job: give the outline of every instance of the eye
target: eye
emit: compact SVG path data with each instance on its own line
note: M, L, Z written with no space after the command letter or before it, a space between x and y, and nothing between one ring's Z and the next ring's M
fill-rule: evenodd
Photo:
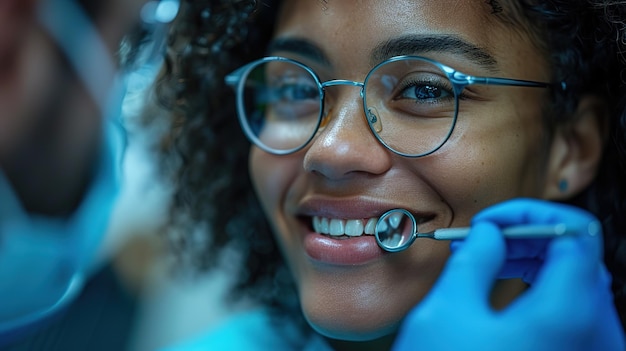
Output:
M397 99L409 99L413 100L417 103L431 102L435 102L442 99L453 97L453 94L448 86L443 86L440 82L426 81L419 81L413 82L406 82L397 95Z
M315 118L319 115L320 101L320 95L319 88L314 79L308 76L298 75L282 75L284 76L273 77L270 82L267 91L268 96L267 105L269 116L275 119L288 120L307 118Z
M428 73L418 72L419 74L406 75L395 87L391 96L392 98L387 100L387 107L389 111L393 111L397 116L407 116L425 118L436 118L449 117L454 115L456 103L454 94L451 82L443 77Z
M318 88L310 85L293 83L288 84L284 84L274 89L274 91L278 100L289 101L299 101L311 99L317 99L319 95Z
M285 76L272 77L269 89L271 92L271 101L286 103L298 103L307 100L319 98L319 89L313 80L309 77L296 75L283 75Z

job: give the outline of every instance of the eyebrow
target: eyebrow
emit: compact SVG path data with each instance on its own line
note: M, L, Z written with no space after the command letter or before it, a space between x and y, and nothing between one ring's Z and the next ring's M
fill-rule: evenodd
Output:
M478 64L488 70L495 71L497 66L497 61L487 50L470 43L458 37L450 35L408 35L397 38L393 38L378 45L371 51L370 58L370 64L373 66L385 60L395 56L408 55L417 55L430 52L459 55L474 63ZM299 55L317 62L321 64L330 65L330 61L322 49L308 40L299 38L276 38L270 42L268 49L268 53L279 52L283 51Z
M447 53L461 56L489 70L495 70L497 65L496 59L486 50L470 43L458 37L449 35L408 35L402 37L391 39L378 45L371 53L372 64L374 65L387 59L395 56L408 55L415 55L430 52Z

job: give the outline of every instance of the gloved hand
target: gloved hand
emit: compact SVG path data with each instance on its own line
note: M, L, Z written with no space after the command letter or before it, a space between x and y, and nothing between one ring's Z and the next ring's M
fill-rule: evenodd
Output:
M394 345L394 350L581 350L625 350L624 334L613 304L609 275L602 262L602 236L597 221L591 214L573 207L536 200L520 199L509 201L490 208L475 216L469 237L463 242L454 244L455 251L435 286L418 306L411 311L404 322ZM580 236L556 238L551 240L503 240L499 227L521 224L553 224L562 223L580 228ZM527 291L502 310L494 311L489 304L489 294L494 282L503 272L507 277L519 273L535 281Z

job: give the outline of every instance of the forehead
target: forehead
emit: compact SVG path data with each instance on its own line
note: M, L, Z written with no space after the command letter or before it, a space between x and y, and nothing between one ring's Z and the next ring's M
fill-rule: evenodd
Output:
M412 36L447 37L457 39L483 51L496 60L495 71L505 71L510 68L528 67L535 70L547 66L545 58L538 52L537 47L523 29L517 27L511 22L502 21L502 6L492 1L476 0L457 1L453 0L398 0L390 1L368 0L290 0L284 2L280 11L275 34L276 38L288 38L293 37L305 39L321 49L331 62L345 60L349 60L354 64L371 59L372 52L386 42L402 37ZM455 61L447 64L459 64Z

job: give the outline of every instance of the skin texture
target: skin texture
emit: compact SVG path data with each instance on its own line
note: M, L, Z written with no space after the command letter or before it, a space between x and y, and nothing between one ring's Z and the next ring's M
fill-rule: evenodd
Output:
M36 16L38 1L8 0L0 4L0 104L0 165L28 211L50 215L69 215L79 203L90 178L90 170L100 142L101 118L99 110L55 43L38 22ZM138 18L139 10L143 0L123 1L106 2L94 20L96 26L111 54L111 60L118 61L115 57L120 40ZM110 81L102 81L101 85L109 85L114 77L109 77Z
M351 265L338 265L308 254L304 238L313 236L310 222L313 215L345 219L378 216L388 209L402 207L427 220L419 229L429 231L437 228L467 226L472 216L485 207L512 197L531 197L549 199L568 196L588 183L587 179L569 178L572 188L565 193L556 191L559 180L577 166L568 141L569 131L546 136L542 118L548 94L546 89L483 86L471 88L476 97L461 101L459 118L453 134L442 148L430 156L412 160L397 156L376 141L367 127L358 88L342 86L327 89L326 104L329 115L325 126L305 149L289 156L275 156L253 147L249 161L255 189L297 283L304 315L314 329L329 338L357 341L372 340L390 335L407 312L429 291L449 256L449 242L420 240L406 251ZM447 52L410 52L437 60L467 74L549 82L551 71L540 51L522 31L507 27L491 14L492 9L482 1L465 2L449 1L344 1L321 4L317 1L295 0L283 5L274 38L304 39L318 48L328 59L326 63L292 51L278 51L269 53L299 60L313 68L323 80L348 79L361 82L374 63L370 52L384 41L408 35L453 35L486 51L495 59L496 65L488 70L460 55ZM519 281L500 281L493 290L495 304L505 304L519 292ZM600 150L600 137L593 150ZM590 122L597 133L597 123ZM593 174L593 164L588 173Z

